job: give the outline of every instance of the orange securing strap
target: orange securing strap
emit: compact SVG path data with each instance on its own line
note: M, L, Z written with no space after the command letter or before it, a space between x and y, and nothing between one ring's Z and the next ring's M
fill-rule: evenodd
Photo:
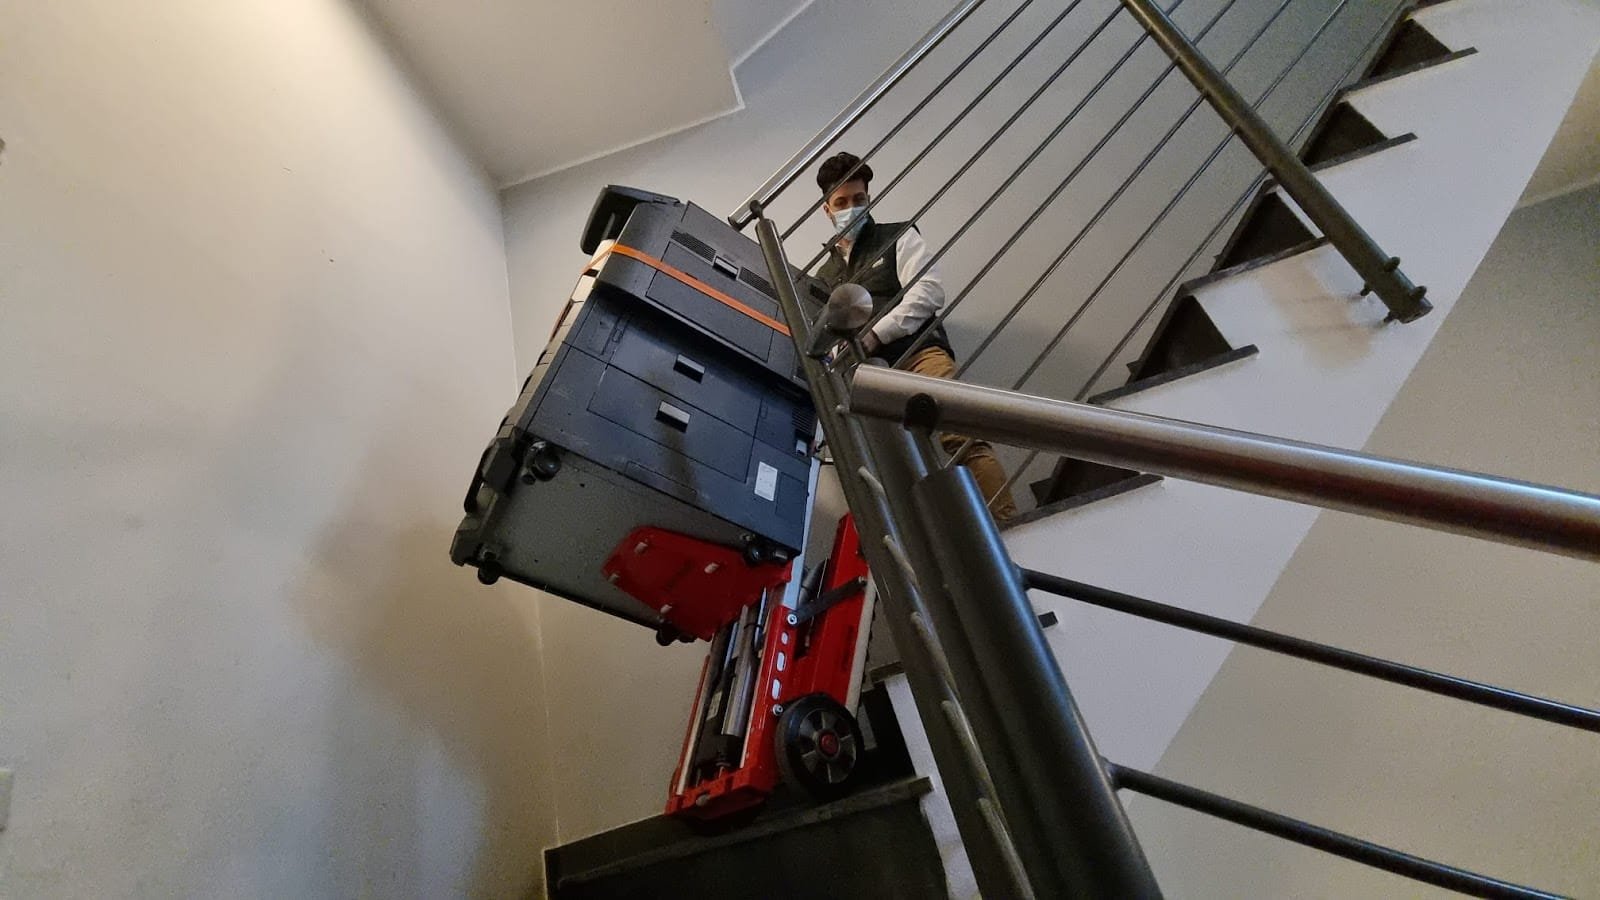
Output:
M614 243L609 249L602 251L589 261L584 270L585 274L598 268L609 254L616 253L629 257L665 274L787 337L791 332L785 324L756 310L733 297L659 259L655 258L636 249L619 243Z

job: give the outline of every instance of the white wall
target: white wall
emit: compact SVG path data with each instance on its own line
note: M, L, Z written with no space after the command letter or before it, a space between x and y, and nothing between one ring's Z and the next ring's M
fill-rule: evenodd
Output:
M538 850L552 835L535 602L525 592L484 590L446 557L470 467L515 390L497 199L349 8L336 0L0 2L0 394L0 764L17 772L10 824L0 835L0 895L20 897L215 896L219 897L518 896L537 878Z
M1586 896L1599 884L1600 760L1592 736L1246 649L1235 649L1161 760L1161 774L1447 862L1563 893ZM1365 447L1371 451L1600 493L1600 365L1600 189L1590 189L1516 212ZM1322 513L1253 622L1261 626L1589 707L1600 705L1600 658L1592 650L1600 625L1600 566L1336 513ZM1131 811L1161 880L1176 897L1435 896L1428 888L1140 798Z

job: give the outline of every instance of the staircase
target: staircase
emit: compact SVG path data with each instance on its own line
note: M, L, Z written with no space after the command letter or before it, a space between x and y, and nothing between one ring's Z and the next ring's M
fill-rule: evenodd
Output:
M1454 0L1428 6L1404 20L1400 34L1428 30L1455 51L1394 77L1381 72L1342 92L1341 104L1392 134L1416 134L1418 138L1320 170L1324 183L1427 287L1436 312L1404 327L1382 325L1386 310L1374 297L1358 298L1360 278L1301 222L1273 223L1263 203L1257 214L1290 234L1278 243L1263 242L1260 255L1184 284L1174 310L1192 302L1192 319L1212 325L1228 347L1177 379L1139 381L1095 399L1113 408L1345 447L1362 447L1484 255L1543 153L1546 141L1488 141L1485 134L1552 134L1565 111L1565 98L1528 74L1530 58L1550 59L1549 46L1572 42L1568 76L1580 80L1593 40L1575 40L1558 17L1516 15L1506 3ZM1024 524L1007 531L1007 542L1017 561L1139 595L1180 599L1186 606L1248 622L1318 514L1314 509L1169 479L1110 501ZM1063 605L1052 640L1104 751L1153 765L1228 651L1198 644L1173 633ZM1292 213L1296 208L1270 190L1264 195ZM1248 217L1237 232L1248 237L1257 223ZM1116 713L1130 705L1144 712L1136 718ZM1487 109L1479 97L1498 97Z
M1426 293L1431 315L1403 309L1407 291L1367 291L1347 252L1213 120L1209 133L1166 92L1181 81L1113 3L1060 4L1105 51L1089 53L1112 84L1154 85L1125 111L1079 122L1080 171L1110 172L1100 150L1120 147L1120 189L1039 191L1043 213L990 222L981 190L934 230L941 190L924 204L896 200L894 218L916 218L930 235L1001 237L996 253L952 250L947 264L948 316L966 382L1334 447L1361 448L1425 350L1532 176L1600 42L1600 17L1567 0L1439 0L1412 4L1315 2L1207 3L1191 0L1166 8L1344 208ZM1319 514L1313 507L1098 461L1005 449L1003 457L1033 506L1003 531L1004 546L1018 565L1234 622L1251 620ZM1222 642L1198 642L1174 629L1035 589L1030 600L1061 623L1043 632L1100 754L1131 779L1156 764L1230 651ZM940 847L952 896L975 896L980 886L958 824L966 787L944 787L951 751L927 731L929 679L910 673L885 675L915 766L935 784L923 807ZM960 4L898 73L892 69L814 142L815 150L851 144L853 125L889 144L922 107L893 127L873 129L862 113L913 80L904 77L931 49L979 19L971 2ZM783 179L776 177L731 219L737 226L780 209ZM1045 272L1030 285L1011 249L1029 243L1045 248L1031 263ZM967 292L996 271L1018 289ZM1072 201L1048 234L1042 226L1057 195ZM1432 881L1495 896L1491 883ZM811 196L806 184L782 201L804 210ZM1143 138L1132 145L1115 142L1129 121ZM962 684L944 685L974 717ZM1342 51L1336 67L1319 50L1326 43ZM1054 113L1068 126L1083 105ZM815 246L789 241L797 257ZM804 216L784 236L803 233ZM1207 35L1232 45L1212 49Z

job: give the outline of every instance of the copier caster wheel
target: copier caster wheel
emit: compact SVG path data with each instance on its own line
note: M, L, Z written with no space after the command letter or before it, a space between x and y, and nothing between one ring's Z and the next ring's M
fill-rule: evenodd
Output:
M691 635L686 634L669 624L661 623L656 630L655 639L657 644L664 647L669 646L676 642L689 643L694 642L695 638Z
M785 782L802 790L818 800L835 799L850 790L861 752L859 730L855 719L841 704L824 694L811 694L789 705L780 718L774 739L779 770Z
M526 485L531 485L538 481L549 481L557 475L561 468L561 462L553 447L542 441L536 443L531 447L520 475L520 480Z
M790 554L787 550L753 534L745 534L742 539L741 555L746 564L753 567L769 563L780 563L787 562L790 558Z
M770 560L773 549L768 542L752 534L745 534L742 539L741 555L748 566L758 566Z
M483 585L495 585L503 573L503 569L499 563L492 559L486 558L480 560L477 565L477 578Z

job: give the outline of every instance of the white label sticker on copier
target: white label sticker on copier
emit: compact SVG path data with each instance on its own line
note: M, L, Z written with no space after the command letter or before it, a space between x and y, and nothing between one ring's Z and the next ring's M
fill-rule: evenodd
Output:
M768 501L774 501L776 492L778 471L773 467L761 461L758 465L758 473L754 489L757 496Z

